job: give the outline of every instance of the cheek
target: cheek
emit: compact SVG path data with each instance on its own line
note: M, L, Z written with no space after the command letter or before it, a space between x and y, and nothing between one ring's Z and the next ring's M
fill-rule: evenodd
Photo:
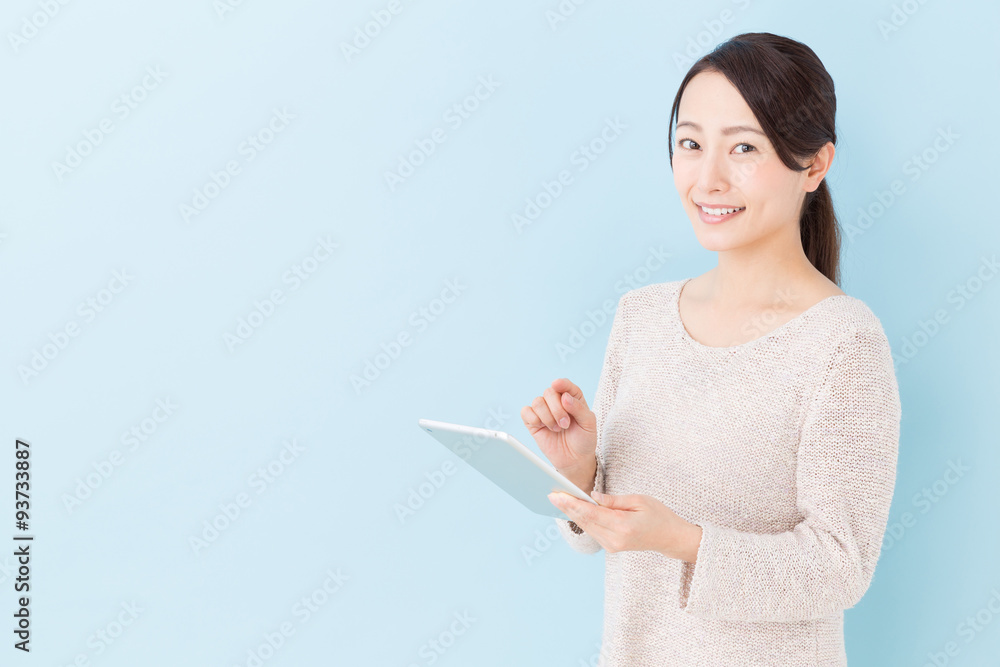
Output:
M781 202L785 200L791 191L787 171L775 169L769 164L757 163L753 165L748 165L741 169L734 181L743 193L748 202L755 204L757 208L766 207L782 206Z
M675 159L673 165L673 179L676 190L682 195L688 192L691 188L696 179L691 165L687 164L682 160Z
M751 193L766 190L768 182L775 176L767 163L762 161L746 160L732 165L730 176L730 184L744 192Z

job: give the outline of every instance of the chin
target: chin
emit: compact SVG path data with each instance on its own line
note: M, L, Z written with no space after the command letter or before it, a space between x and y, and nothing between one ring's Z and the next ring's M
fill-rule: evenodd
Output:
M724 251L733 249L745 244L742 239L736 238L726 230L723 229L724 225L717 228L703 223L699 219L694 222L693 230L698 241L706 250L715 251Z
M698 239L701 246L705 249L709 251L719 252L731 250L739 246L740 244L729 243L727 239L709 238L705 238L699 235Z

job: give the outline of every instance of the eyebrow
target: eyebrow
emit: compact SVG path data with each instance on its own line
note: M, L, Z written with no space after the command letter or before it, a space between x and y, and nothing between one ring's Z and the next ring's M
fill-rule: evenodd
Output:
M743 131L755 133L763 136L767 136L760 130L750 126L741 125L724 128L721 134L728 136ZM688 121L678 122L676 126L678 129L683 126L689 126L699 132L703 129L695 123Z

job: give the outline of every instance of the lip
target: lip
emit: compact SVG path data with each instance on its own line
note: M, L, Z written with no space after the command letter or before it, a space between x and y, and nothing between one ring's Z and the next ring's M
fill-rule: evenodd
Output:
M738 206L719 204L710 204L702 202L694 202L699 206L703 206L707 208L717 209L720 208L742 208Z
M711 215L706 213L702 207L702 204L695 202L698 206L698 212L700 220L707 224L718 224L729 220L742 213L747 209L744 207L738 211L724 215ZM732 206L722 206L712 205L704 205L710 208L739 208Z

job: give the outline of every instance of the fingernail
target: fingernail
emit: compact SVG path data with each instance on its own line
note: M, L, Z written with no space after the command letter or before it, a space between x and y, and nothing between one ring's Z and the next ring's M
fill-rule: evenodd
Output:
M567 428L569 425L569 421L570 421L568 417L563 417L563 418L559 420L559 425L563 428Z

